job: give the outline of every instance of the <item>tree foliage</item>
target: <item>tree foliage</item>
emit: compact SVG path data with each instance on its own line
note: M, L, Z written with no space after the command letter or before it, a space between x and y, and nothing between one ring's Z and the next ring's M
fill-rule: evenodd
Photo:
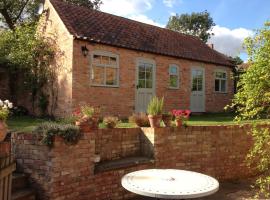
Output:
M259 119L263 117L269 118L270 112L270 41L270 24L268 21L263 28L257 31L254 37L245 39L245 44L249 58L250 67L241 76L238 85L238 93L235 95L232 106L236 108L238 115L236 119L238 120L247 119ZM254 144L248 156L248 160L255 165L259 171L264 172L264 176L261 177L255 182L259 188L259 192L269 198L270 194L269 188L270 182L270 133L269 129L256 126L252 129L252 133Z
M54 69L50 68L50 64L54 58L55 52L55 47L52 41L44 38L36 33L36 24L30 23L26 23L22 25L17 27L13 30L6 30L0 34L0 63L4 64L9 67L9 70L14 71L20 74L24 77L25 82L25 88L29 89L31 93L32 97L32 103L34 104L35 100L43 96L43 89L48 82L53 80L55 77Z
M43 0L1 0L0 3L0 21L10 29L14 30L16 26L21 24L24 22L32 22L37 20L38 19L37 12L39 5L45 1ZM77 5L84 6L91 9L98 9L101 4L101 0L64 0L66 1Z
M166 28L183 33L188 34L199 37L200 39L206 43L212 34L210 32L215 24L213 21L212 17L210 16L209 12L205 11L204 12L200 12L196 13L194 12L191 14L184 14L173 16L170 17L168 22Z

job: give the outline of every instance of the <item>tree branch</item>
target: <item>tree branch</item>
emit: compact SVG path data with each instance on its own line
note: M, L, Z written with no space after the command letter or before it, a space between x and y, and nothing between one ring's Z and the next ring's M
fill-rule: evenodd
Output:
M20 17L23 11L30 0L26 0L26 1L23 5L17 16L14 20L16 22Z
M6 23L11 30L14 30L15 29L15 25L12 19L8 13L6 9L1 9L0 12L3 16L5 20Z

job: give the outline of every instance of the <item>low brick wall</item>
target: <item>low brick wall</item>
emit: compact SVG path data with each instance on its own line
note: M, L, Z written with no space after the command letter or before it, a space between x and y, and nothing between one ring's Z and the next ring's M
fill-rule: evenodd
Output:
M95 153L101 156L101 161L114 160L130 156L136 156L140 155L140 137L141 129L139 128L129 129L131 128L122 128L120 129L105 129L107 130L101 129L97 130L97 133L95 139Z
M252 173L246 166L244 162L247 153L252 143L251 139L246 133L250 130L248 126L241 127L237 126L214 126L210 127L165 128L151 129L152 128L116 129L112 130L106 129L97 130L83 134L83 138L75 145L66 145L61 138L55 138L54 148L49 148L39 143L39 137L29 134L12 134L12 148L16 156L18 164L20 170L29 173L33 187L37 188L40 199L63 199L67 200L76 199L94 199L98 200L107 199L126 199L134 195L123 189L120 182L123 175L129 172L141 169L152 168L166 168L185 169L197 171L216 177L220 180L233 179L250 176ZM95 171L96 166L115 161L118 159L124 159L131 156L147 156L155 161L131 165L127 167L113 168L98 172ZM95 159L98 153L101 157L101 164L95 163Z

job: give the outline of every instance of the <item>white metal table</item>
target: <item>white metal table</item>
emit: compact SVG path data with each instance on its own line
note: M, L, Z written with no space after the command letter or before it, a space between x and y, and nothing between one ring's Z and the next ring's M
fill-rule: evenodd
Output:
M150 169L144 170L137 171L127 174L123 177L121 182L123 187L129 191L140 195L157 198L168 199L186 199L197 198L210 195L218 191L219 187L219 184L217 180L209 176L199 173L190 171L169 169Z

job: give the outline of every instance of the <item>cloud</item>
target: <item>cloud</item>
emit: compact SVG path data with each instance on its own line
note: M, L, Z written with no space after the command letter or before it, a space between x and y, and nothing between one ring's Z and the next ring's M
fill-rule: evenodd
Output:
M163 2L165 5L166 6L172 8L176 2L176 0L163 0Z
M145 12L152 9L152 6L153 0L103 0L103 4L102 4L100 9L105 12L121 16L123 16L127 17L133 15L137 15Z
M159 23L150 18L144 14L146 12L152 9L152 5L154 0L103 0L103 4L101 6L101 10L105 12L121 16L138 21L149 24L161 27L165 27L165 25Z
M138 15L134 15L129 17L131 19L141 22L157 26L161 27L165 27L165 25L159 23L151 19L145 15L139 14Z
M254 35L253 31L248 29L242 28L231 29L217 25L215 27L214 25L212 32L215 34L209 39L208 43L213 43L216 50L226 55L234 57L240 55L238 54L245 53L245 52L242 45L245 38Z

